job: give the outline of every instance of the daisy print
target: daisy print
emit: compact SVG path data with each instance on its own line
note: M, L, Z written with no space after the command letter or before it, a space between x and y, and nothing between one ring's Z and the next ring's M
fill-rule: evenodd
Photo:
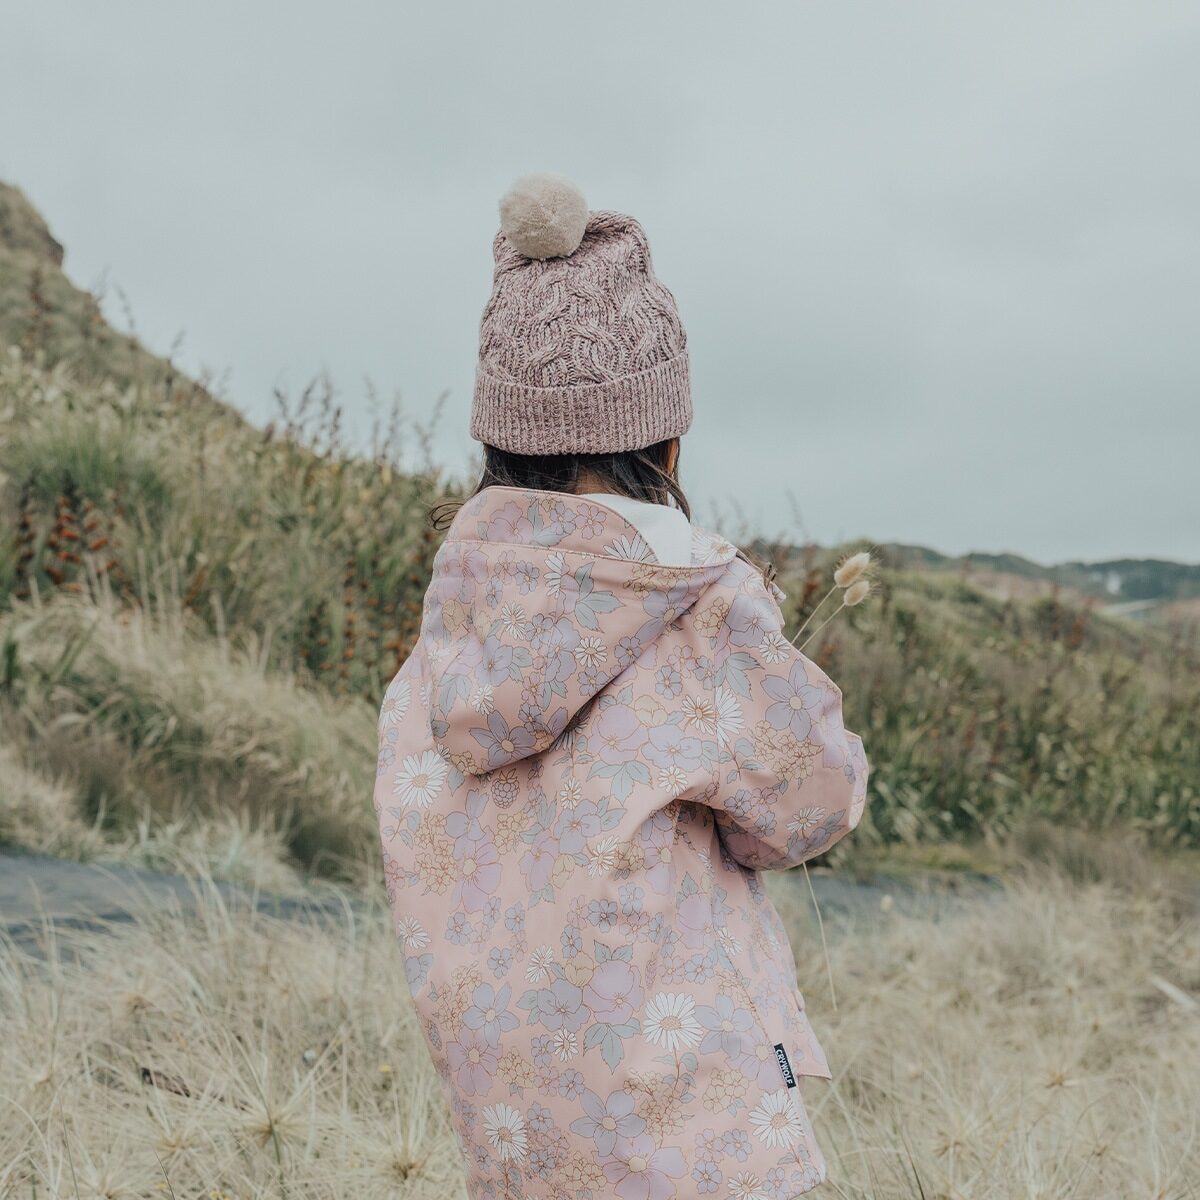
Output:
M802 809L789 819L787 827L789 831L802 834L808 833L819 825L826 815L823 808L813 806Z
M494 687L490 684L485 683L480 685L473 693L470 700L471 706L475 711L488 716L494 709Z
M758 648L759 653L765 662L772 664L782 663L787 658L791 645L781 633L772 631L765 634Z
M804 1131L802 1122L786 1088L765 1096L750 1114L750 1123L758 1137L770 1147L779 1148L788 1146L800 1139Z
M717 687L715 694L715 704L716 710L715 731L719 742L726 746L742 728L744 724L743 710L734 694L725 687Z
M545 579L547 590L551 596L559 596L562 591L564 576L569 573L562 553L549 554L546 560L546 572Z
M396 927L397 935L406 951L416 951L422 949L428 945L430 940L429 935L415 918L410 916L401 918Z
M729 1200L769 1200L768 1194L764 1188L761 1180L751 1172L743 1171L734 1176L729 1182Z
M716 730L718 717L717 706L713 700L707 697L695 697L689 696L684 699L683 706L685 725L701 733L712 735Z
M694 999L689 995L677 993L659 993L646 1005L644 1029L645 1036L656 1045L660 1045L670 1052L694 1047L699 1044L703 1031L696 1017Z
M526 616L521 604L508 603L502 607L500 617L502 629L510 636L516 638L522 638L526 623Z
M553 948L547 944L538 947L531 956L526 972L526 979L531 982L537 982L547 980L552 977L554 968L554 955Z
M595 668L604 662L607 657L607 650L603 640L598 637L584 637L573 652L576 661L587 667Z
M449 769L447 764L436 751L428 750L419 754L406 757L395 778L394 793L404 804L427 808L441 791Z
M383 701L380 714L382 722L387 725L396 725L400 723L408 712L411 700L411 686L408 680L397 677L392 682L388 688Z
M650 547L640 535L636 535L631 539L623 535L604 547L606 556L626 561L647 562L653 560L653 554Z
M516 1109L506 1104L500 1103L483 1109L482 1115L485 1135L490 1143L496 1150L501 1161L520 1161L526 1157L528 1145L524 1118Z

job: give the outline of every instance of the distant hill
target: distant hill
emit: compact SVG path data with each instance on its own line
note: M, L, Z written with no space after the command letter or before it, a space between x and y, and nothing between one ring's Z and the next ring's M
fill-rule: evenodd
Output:
M967 576L989 590L1028 595L1059 589L1096 600L1109 611L1142 617L1200 601L1200 565L1157 559L1120 559L1089 562L1077 560L1046 566L1016 554L975 552L957 556L946 555L925 546L886 542L879 549L895 565L909 568L953 572Z

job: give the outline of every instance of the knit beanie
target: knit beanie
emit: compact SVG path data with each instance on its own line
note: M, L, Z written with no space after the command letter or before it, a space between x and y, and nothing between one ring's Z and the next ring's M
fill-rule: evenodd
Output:
M501 229L493 241L494 275L492 294L482 316L471 424L474 439L518 454L611 453L642 448L688 431L692 417L686 337L672 294L654 275L646 234L634 218L620 213L588 210L581 192L555 176L535 175L520 179L500 201Z

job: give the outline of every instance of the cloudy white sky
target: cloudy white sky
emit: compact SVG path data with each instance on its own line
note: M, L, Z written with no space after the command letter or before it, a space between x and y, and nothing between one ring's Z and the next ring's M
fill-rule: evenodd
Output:
M1200 138L1200 3L818 0L733 5L676 1L580 3L163 2L6 4L0 46L0 177L23 187L68 247L67 271L85 286L104 276L128 295L142 336L161 351L183 332L183 364L227 374L226 395L257 420L270 415L272 389L329 370L352 413L365 411L364 376L422 417L449 391L437 453L460 469L472 454L466 428L479 315L489 291L496 200L516 174L545 168L575 179L593 206L633 212L648 229L658 272L675 293L690 336L697 422L685 443L684 480L701 513L734 499L765 532L787 529L791 494L812 537L919 541L949 552L1016 550L1043 561L1136 554L1200 560Z

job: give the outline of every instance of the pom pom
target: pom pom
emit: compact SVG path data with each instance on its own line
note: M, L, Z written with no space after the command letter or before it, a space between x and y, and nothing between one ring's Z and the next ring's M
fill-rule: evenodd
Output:
M584 197L578 189L565 180L553 175L535 174L519 178L502 198L499 205L502 231L515 250L528 258L541 260L569 255L577 249L582 240L588 217L588 208Z

